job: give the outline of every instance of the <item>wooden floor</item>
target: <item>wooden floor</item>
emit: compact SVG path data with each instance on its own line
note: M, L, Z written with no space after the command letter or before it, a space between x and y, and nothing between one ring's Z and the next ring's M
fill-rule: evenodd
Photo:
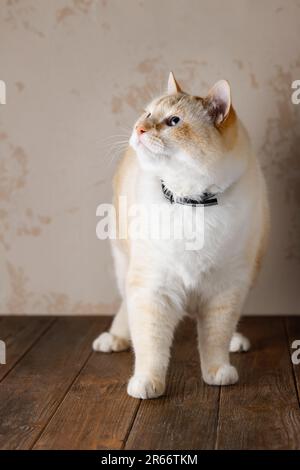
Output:
M131 398L126 394L126 385L132 369L132 354L128 352L109 354L91 352L91 341L110 324L110 318L1 317L0 322L0 339L5 341L7 346L7 365L0 365L0 448L7 449L229 449L300 449L300 419L299 404L300 382L300 367L291 363L291 344L294 339L300 339L300 318L244 318L239 329L251 339L252 347L251 352L233 355L232 360L239 370L240 380L238 385L227 387L209 387L203 383L200 373L194 325L189 320L180 326L173 350L166 397L148 401L142 401Z

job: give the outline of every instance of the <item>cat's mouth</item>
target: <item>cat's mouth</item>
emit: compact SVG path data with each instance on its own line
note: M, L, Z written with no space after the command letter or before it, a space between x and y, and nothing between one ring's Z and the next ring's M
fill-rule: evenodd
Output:
M137 144L137 148L147 152L148 153L156 155L160 155L164 152L164 147L161 142L157 139L152 137L146 136L141 136L138 140Z
M135 131L133 132L129 142L135 151L143 153L148 155L146 156L155 156L162 155L165 149L163 144L160 139L154 136L148 135L142 135L138 136Z

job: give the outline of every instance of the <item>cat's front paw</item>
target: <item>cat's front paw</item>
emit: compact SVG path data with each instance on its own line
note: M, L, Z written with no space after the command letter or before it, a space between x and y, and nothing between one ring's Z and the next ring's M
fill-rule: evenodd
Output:
M127 393L134 398L145 399L156 398L164 394L165 389L165 383L161 382L156 379L144 376L134 375L129 381L127 389Z
M229 364L223 364L222 366L209 368L204 374L203 372L203 378L206 383L210 385L215 385L219 386L224 385L230 385L236 383L238 380L238 373L235 367Z
M230 352L245 352L249 350L250 348L250 341L246 337L241 334L237 332L233 334L230 344Z
M129 348L130 344L128 340L124 338L119 337L108 332L104 332L97 337L93 342L92 347L94 351L99 351L108 353L111 352L118 352L126 350Z

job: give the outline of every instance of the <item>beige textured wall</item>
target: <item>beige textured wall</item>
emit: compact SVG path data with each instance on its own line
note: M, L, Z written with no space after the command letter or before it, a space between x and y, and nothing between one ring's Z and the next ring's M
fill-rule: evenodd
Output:
M123 137L109 138L113 135L126 133L150 96L164 88L169 70L173 70L186 89L201 95L218 79L226 78L231 82L234 104L249 130L267 177L272 207L273 228L270 251L258 284L251 294L244 311L252 313L300 313L300 221L299 216L300 106L293 105L290 98L292 81L300 78L300 0L54 0L0 0L0 78L7 84L7 105L0 105L0 311L7 313L106 313L114 310L117 298L108 243L97 240L95 234L96 219L95 210L99 202L109 202L111 195L111 180L114 164L109 144Z

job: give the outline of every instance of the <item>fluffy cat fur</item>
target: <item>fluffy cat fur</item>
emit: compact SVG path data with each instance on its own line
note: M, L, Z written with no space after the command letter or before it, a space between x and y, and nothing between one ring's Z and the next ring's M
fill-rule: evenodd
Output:
M268 235L269 213L265 183L259 164L251 148L247 134L232 105L229 84L224 80L219 81L204 98L183 93L171 72L169 79L168 93L151 102L134 126L129 147L118 167L114 179L114 202L117 213L119 196L126 196L129 204L170 204L161 191L161 179L176 196L196 196L206 191L217 193L218 205L205 208L204 247L197 251L186 251L184 242L123 239L113 240L112 246L118 285L123 300L109 331L101 334L93 343L94 350L105 352L126 350L132 342L135 355L134 373L128 384L128 395L142 399L158 397L164 393L171 345L175 328L184 315L189 314L196 318L202 376L206 383L212 385L228 385L238 381L238 372L230 363L229 351L247 350L250 342L240 334L235 332L245 298L257 275L265 249ZM166 123L171 116L179 116L179 122L171 126ZM175 203L172 207L174 217L183 207Z

